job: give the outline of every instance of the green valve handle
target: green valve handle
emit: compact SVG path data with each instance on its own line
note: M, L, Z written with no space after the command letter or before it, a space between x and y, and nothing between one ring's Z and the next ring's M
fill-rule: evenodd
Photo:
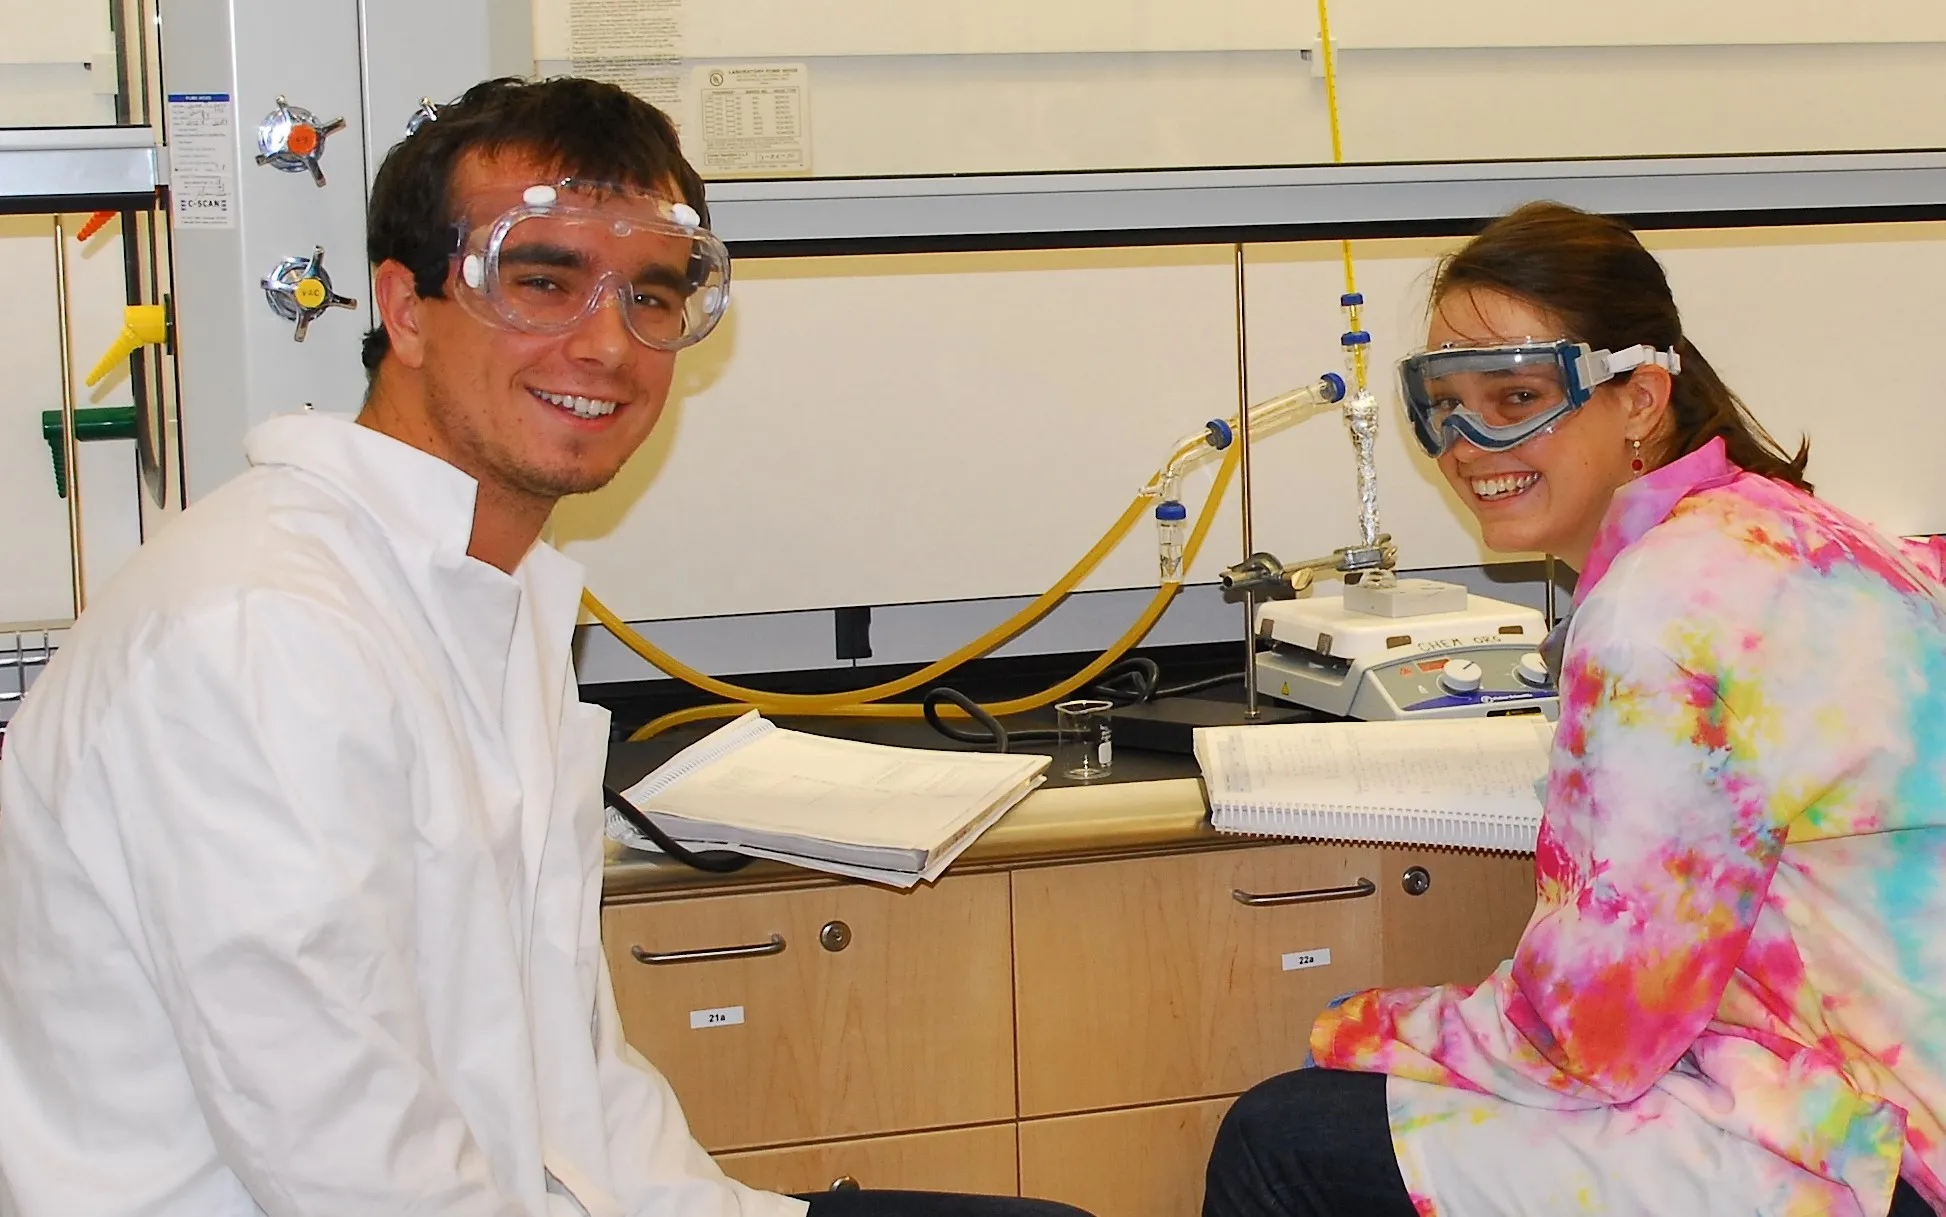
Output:
M74 411L77 442L111 439L135 439L137 434L136 406L83 407ZM64 456L63 429L63 411L47 409L41 416L43 435L50 449L57 494L65 499L67 495L67 473Z

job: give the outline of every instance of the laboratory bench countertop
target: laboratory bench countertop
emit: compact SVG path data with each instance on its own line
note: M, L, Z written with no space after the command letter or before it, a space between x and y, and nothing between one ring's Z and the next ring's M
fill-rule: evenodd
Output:
M1076 783L1049 768L1047 783L1003 816L953 863L947 875L1139 853L1245 846L1257 839L1216 832L1209 826L1203 788L1194 759L1189 756L1118 748L1110 778L1091 783ZM759 860L732 874L708 874L657 856L609 842L602 893L606 902L621 903L692 894L700 890L747 890L851 882L783 863ZM607 779L614 788L625 790L705 730L691 727L642 743L619 743L611 749ZM953 748L957 746L918 723L803 720L782 719L780 725L896 745ZM1031 745L1018 751L1048 751Z

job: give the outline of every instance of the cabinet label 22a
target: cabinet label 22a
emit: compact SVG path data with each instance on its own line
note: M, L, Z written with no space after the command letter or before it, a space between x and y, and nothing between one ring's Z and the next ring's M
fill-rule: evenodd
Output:
M1331 961L1331 952L1329 948L1317 948L1308 950L1286 953L1281 957L1282 969L1288 971L1327 966Z

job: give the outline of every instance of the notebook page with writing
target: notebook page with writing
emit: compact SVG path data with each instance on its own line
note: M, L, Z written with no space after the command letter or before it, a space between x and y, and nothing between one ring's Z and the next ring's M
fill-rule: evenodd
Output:
M1194 747L1207 786L1214 828L1225 831L1346 840L1532 850L1542 813L1540 786L1546 773L1553 726L1535 715L1507 718L1363 723L1286 724L1200 729Z

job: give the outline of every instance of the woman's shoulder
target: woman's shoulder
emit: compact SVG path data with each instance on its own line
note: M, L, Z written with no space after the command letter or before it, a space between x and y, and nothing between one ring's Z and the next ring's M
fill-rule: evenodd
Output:
M1923 559L1923 552L1801 489L1766 477L1745 473L1725 484L1692 494L1680 502L1664 524L1644 535L1646 557L1692 555L1741 568L1760 565L1781 575L1832 584L1856 590L1935 600L1942 592L1937 579Z
M1599 585L1590 590L1585 607L1639 629L1655 620L1696 626L1710 618L1741 622L1744 629L1788 606L1831 619L1855 613L1925 619L1928 628L1938 629L1946 594L1901 542L1792 486L1746 473L1725 484L1693 493L1619 555Z

